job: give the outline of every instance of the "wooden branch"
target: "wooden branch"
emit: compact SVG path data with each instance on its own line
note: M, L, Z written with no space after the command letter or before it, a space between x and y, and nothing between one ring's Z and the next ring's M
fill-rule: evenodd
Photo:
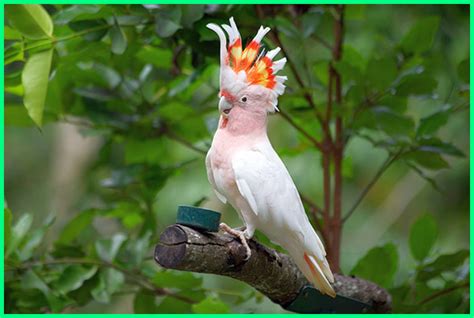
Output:
M248 243L252 250L252 255L248 261L244 261L245 255L245 250L239 241L233 237L226 234L203 233L182 225L175 224L168 227L161 235L160 241L155 250L155 259L157 263L166 268L203 273L208 273L227 276L243 281L258 290L274 302L284 307L292 303L302 289L308 282L293 262L291 258L252 240ZM391 296L382 288L370 282L358 278L344 276L336 274L333 286L338 295L351 298L371 305L374 312L385 313L391 311Z

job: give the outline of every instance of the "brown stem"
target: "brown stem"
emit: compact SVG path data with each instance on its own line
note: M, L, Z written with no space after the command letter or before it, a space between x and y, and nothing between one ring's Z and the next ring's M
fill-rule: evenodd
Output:
M418 305L422 305L435 299L441 296L445 295L454 291L458 289L467 288L469 288L470 284L471 283L467 282L461 285L453 286L449 288L444 289L435 293L434 293L421 301L420 301Z
M326 243L327 244L328 260L331 266L331 270L335 270L334 263L334 256L332 246L332 237L330 236L331 230L331 226L330 222L331 220L330 216L331 194L331 189L330 166L330 159L331 155L328 140L329 139L325 138L324 146L324 150L322 153L323 182L324 201L323 216L324 224L323 233L328 239Z
M342 112L340 109L337 113L335 126L335 141L333 149L334 163L334 211L331 224L332 242L331 241L332 255L332 265L334 271L340 271L339 267L340 259L340 250L342 231L341 209L342 205L342 161L344 149ZM344 5L336 5L337 15L334 25L334 33L335 41L333 51L333 61L338 61L341 59L343 38L344 18ZM334 77L335 87L335 100L338 108L342 107L342 92L341 75L335 70L331 64L329 73Z

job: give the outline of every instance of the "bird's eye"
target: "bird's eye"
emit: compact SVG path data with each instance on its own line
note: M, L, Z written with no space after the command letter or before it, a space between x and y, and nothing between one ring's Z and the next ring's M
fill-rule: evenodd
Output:
M247 96L246 98L245 96L241 98L242 103L243 102L246 102L247 100Z

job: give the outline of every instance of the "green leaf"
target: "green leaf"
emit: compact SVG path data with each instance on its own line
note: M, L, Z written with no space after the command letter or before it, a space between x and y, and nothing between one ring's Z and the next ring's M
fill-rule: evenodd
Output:
M55 293L54 291L50 289L48 285L32 270L28 270L21 278L21 284L22 288L27 289L36 289L41 291L47 299L49 306L54 313L56 313L60 311L64 308L65 304Z
M419 19L416 23L408 32L403 38L401 42L401 46L404 51L408 53L422 53L428 50L432 47L434 40L436 34L438 29L439 23L439 17L424 17L426 18Z
M380 129L389 135L395 137L411 136L414 132L414 121L409 117L393 112L390 108L383 106L378 106L371 109L375 116L376 124Z
M114 54L120 55L124 53L127 47L127 39L121 27L116 24L110 29L109 34L112 45L111 44L111 49Z
M155 30L157 34L161 37L166 38L172 36L175 32L181 28L180 22L181 18L181 8L178 6L167 6L156 14L155 19Z
M156 303L156 296L152 293L150 291L144 290L143 289L136 293L133 304L134 312L134 313L139 314L147 314L154 313L158 312L158 307Z
M32 39L39 39L51 37L53 33L53 24L49 15L40 4L20 4L18 5L5 5L5 15L11 25L19 31L26 37Z
M64 228L61 233L59 237L58 242L62 244L69 244L77 238L83 231L86 227L90 225L97 212L96 210L87 210L82 212L70 221Z
M356 4L352 4L345 7L345 11L344 16L345 14L345 19L350 20L364 20L366 17L366 11L367 5L363 4L362 5Z
M469 79L470 73L470 60L468 59L462 60L459 64L457 69L459 77L460 78L462 82L467 83L469 84L470 82L470 77Z
M450 113L444 110L435 113L426 117L420 119L420 123L417 129L417 136L430 136L437 132L439 128L443 126L447 123Z
M437 81L432 77L428 75L423 73L417 74L410 74L402 78L396 88L397 94L402 96L415 95L430 95L437 86Z
M202 277L198 277L190 272L179 272L170 270L161 271L156 273L152 281L158 286L166 288L177 288L182 290L199 288L202 284L203 280Z
M463 264L469 256L470 254L469 250L461 250L451 254L440 255L437 259L432 262L422 266L418 270L417 276L417 280L426 281L431 279L439 275L444 272L449 271L453 271Z
M99 275L99 279L98 283L94 289L92 289L91 293L95 300L101 303L108 303L111 301L111 297L115 292L119 291L125 282L125 278L123 273L113 268L106 268L101 270Z
M71 291L75 290L81 287L85 281L91 278L97 271L98 267L94 266L87 268L80 265L70 265L63 271L61 275L55 283L55 289L62 294L66 294Z
M4 65L7 65L17 61L24 61L24 43L22 42L16 42L6 49L4 55L5 56L4 61Z
M418 218L411 228L409 240L411 252L414 258L419 261L423 261L429 254L432 248L436 241L438 234L438 227L435 219L429 213Z
M10 244L11 239L12 239L11 235L12 235L11 229L12 225L11 226L12 220L12 214L10 209L6 208L4 210L4 250L7 251L7 248Z
M448 168L449 164L437 153L430 151L417 150L408 153L401 158L411 161L416 163L424 168L432 170L438 170Z
M158 68L169 68L172 60L172 54L170 50L159 48L154 47L147 45L145 45L138 51L136 57L145 63L149 63L153 65Z
M196 4L192 5L180 5L182 14L181 21L182 25L187 28L192 28L192 27L194 23L202 18L204 14L204 11L205 5L201 4Z
M302 34L304 38L308 38L309 37L315 32L319 25L324 12L325 11L318 8L312 8L301 17L301 24Z
M21 40L22 38L22 36L20 32L6 25L4 25L4 40Z
M23 262L31 258L31 257L37 249L38 246L42 243L47 230L49 229L54 222L55 218L51 215L45 219L45 224L29 232L29 234L25 237L24 242L18 249L19 260Z
M207 297L207 298L196 304L192 305L192 309L194 313L201 314L208 314L229 313L229 307L223 302L219 299L215 297Z
M448 155L460 157L465 157L464 153L452 144L448 143L442 141L437 138L424 138L418 140L419 144L417 149L422 151Z
M23 214L20 218L11 229L11 238L8 246L5 252L5 258L7 258L12 252L16 250L23 240L30 229L33 221L33 215L26 213L28 214Z
M366 76L367 82L369 88L375 88L381 90L387 88L396 78L398 73L395 59L390 57L384 57L380 58L374 58L370 60L367 66Z
M82 4L80 5L73 5L67 8L58 11L56 15L55 14L53 18L56 25L63 25L68 23L78 18L98 13L102 7L98 5L88 5Z
M168 296L163 298L159 304L155 313L174 314L192 313L191 312L191 304L175 298L173 297Z
M114 235L111 239L104 239L96 241L95 244L96 251L100 259L107 262L112 263L115 258L119 250L126 238L124 234L119 233Z
M23 101L29 115L38 127L41 127L43 115L44 105L46 98L53 51L51 48L50 50L39 52L33 55L27 60L22 73L22 84L24 88L24 97Z
M161 158L165 156L168 151L165 143L160 137L155 139L143 139L145 140L130 139L126 140L125 147L125 161L127 164L142 163L148 163L153 164L162 161Z
M398 266L398 254L395 244L389 243L381 247L376 247L370 250L356 265L351 271L351 275L354 275L369 280L386 288L390 287L391 285Z
M83 32L83 38L88 41L98 41L103 38L106 33L109 26L107 25L106 21L102 19L96 20L88 20L74 21L69 23L68 26L74 31L79 32Z

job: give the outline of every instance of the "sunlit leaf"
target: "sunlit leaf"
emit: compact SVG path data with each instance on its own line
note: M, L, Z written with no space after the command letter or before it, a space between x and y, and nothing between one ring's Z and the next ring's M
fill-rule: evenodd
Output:
M39 4L11 4L5 6L5 15L11 25L23 34L26 38L37 39L51 37L53 33L53 23L47 11Z
M207 297L207 298L197 304L192 305L193 312L199 314L207 314L211 313L215 314L220 313L228 313L229 311L229 307L223 302L219 299L215 297Z
M429 213L418 218L411 228L409 240L410 244L410 249L413 256L416 260L421 261L425 259L429 254L432 248L436 241L438 234L438 227L436 222L434 218Z
M385 245L380 247L376 247L370 250L355 266L351 271L351 274L361 278L367 279L384 287L390 287L398 267L398 254L396 246L391 243Z
M9 244L5 251L5 258L8 258L9 255L16 250L23 240L32 226L33 218L34 217L30 214L27 213L22 215L11 229L11 234Z
M23 101L29 115L37 126L41 127L42 123L44 106L47 92L49 76L51 65L53 50L46 50L48 51L43 51L30 56L26 63L22 73L22 84L24 88L24 97Z

